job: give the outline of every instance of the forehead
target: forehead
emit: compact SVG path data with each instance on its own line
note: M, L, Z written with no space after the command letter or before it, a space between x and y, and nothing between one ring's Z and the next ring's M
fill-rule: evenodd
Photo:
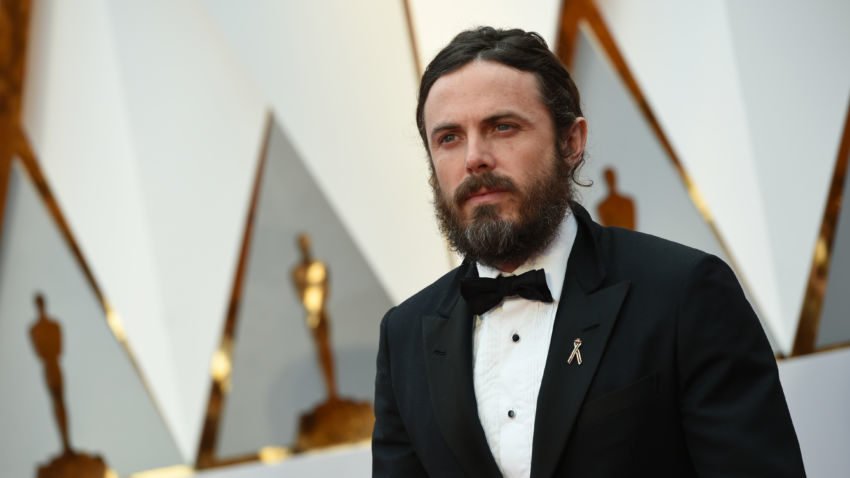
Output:
M424 106L424 116L426 127L438 121L458 121L482 114L507 111L513 111L531 116L549 115L541 99L537 78L533 73L518 70L496 62L475 60L452 72L442 76L434 84L429 93Z

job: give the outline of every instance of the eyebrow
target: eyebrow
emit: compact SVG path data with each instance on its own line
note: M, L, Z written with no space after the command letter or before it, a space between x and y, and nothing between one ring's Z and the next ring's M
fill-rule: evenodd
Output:
M506 119L512 119L520 121L526 123L530 121L524 116L518 113L511 111L504 112L500 112L490 116L484 119L484 123L493 124Z
M514 119L526 123L530 121L524 116L512 111L505 111L503 112L498 112L484 119L482 122L486 124L493 124L506 119ZM448 130L458 129L460 124L448 122L444 123L439 123L432 128L430 135L432 141L438 133Z
M431 131L430 138L432 142L438 134L444 131L456 129L460 126L456 123L438 123Z

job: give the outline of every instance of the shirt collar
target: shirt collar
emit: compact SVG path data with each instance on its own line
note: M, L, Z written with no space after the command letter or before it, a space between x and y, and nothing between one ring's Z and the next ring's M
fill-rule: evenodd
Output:
M566 272L567 262L577 234L577 223L572 211L568 208L564 219L561 223L556 236L543 252L523 264L510 274L504 274L495 268L476 262L477 271L480 277L494 278L500 275L518 275L533 269L544 269L547 284L556 303L559 301Z

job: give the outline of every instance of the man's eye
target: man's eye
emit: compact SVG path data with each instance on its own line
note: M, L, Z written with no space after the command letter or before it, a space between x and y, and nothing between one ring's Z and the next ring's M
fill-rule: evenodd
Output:
M439 139L439 144L443 144L455 141L457 139L457 135L453 134L446 134Z
M497 124L495 127L496 131L503 132L505 132L510 131L514 129L514 126L510 124Z

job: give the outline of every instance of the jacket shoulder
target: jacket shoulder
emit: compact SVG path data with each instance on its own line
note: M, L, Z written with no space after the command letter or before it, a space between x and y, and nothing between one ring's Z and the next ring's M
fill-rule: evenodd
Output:
M613 279L634 279L667 282L671 285L681 284L693 275L695 270L700 269L703 264L712 263L728 270L728 267L722 259L701 250L649 234L613 227L600 227L600 243L601 252L606 259L607 268Z

